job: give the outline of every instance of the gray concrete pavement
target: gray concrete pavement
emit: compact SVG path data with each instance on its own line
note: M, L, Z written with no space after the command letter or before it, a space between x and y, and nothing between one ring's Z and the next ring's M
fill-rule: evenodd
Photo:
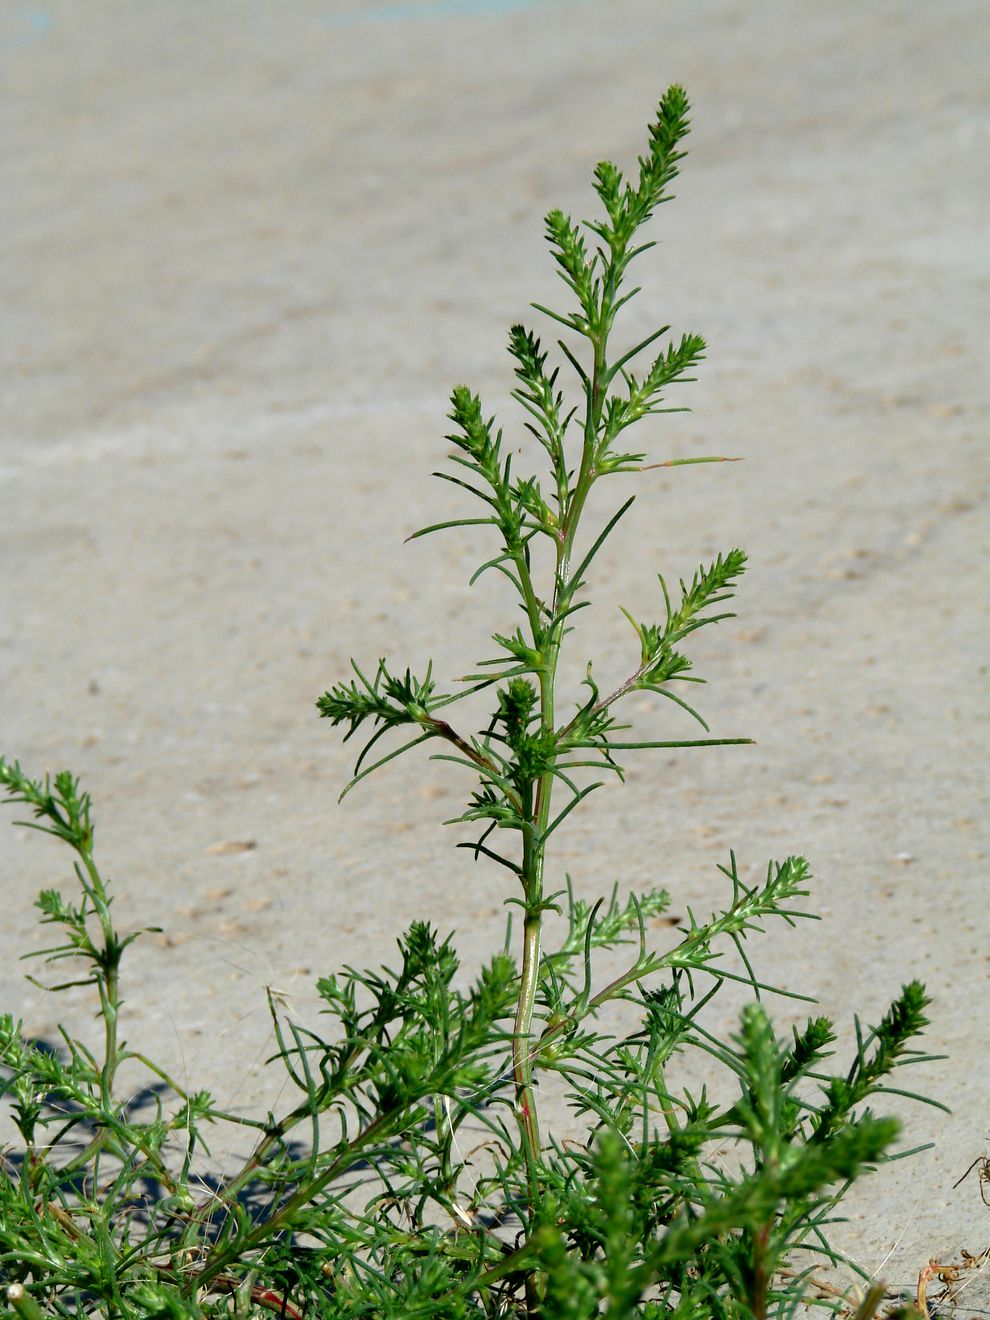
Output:
M929 1256L986 1246L988 1220L973 1183L951 1186L988 1141L987 697L987 467L988 119L985 6L977 3L610 3L136 3L63 1L0 11L3 118L4 422L0 432L0 748L36 769L71 765L95 794L102 860L117 884L120 922L165 927L132 962L129 1034L232 1104L265 1094L266 984L290 993L302 1017L315 1013L311 981L340 963L387 957L393 936L415 915L458 928L468 966L502 931L501 878L469 869L435 822L454 813L462 786L452 770L402 762L336 807L350 760L311 704L356 654L462 673L508 616L468 583L478 539L401 544L413 528L461 507L428 473L440 462L448 386L466 379L502 410L513 380L503 348L506 326L560 294L540 233L548 206L591 213L590 172L601 156L631 164L659 92L675 79L689 87L696 113L676 203L662 210L626 329L630 343L661 321L706 333L711 351L686 415L661 419L644 439L655 458L727 451L746 463L649 476L579 642L603 674L619 675L630 640L611 600L648 611L658 568L675 577L736 542L752 554L737 622L701 647L705 708L718 735L752 734L756 747L637 762L628 788L598 795L556 857L583 894L659 881L702 910L717 901L716 865L732 846L754 877L770 857L800 850L812 860L823 922L765 942L759 968L820 997L825 1012L875 1018L904 980L921 975L937 995L930 1046L949 1057L913 1079L954 1108L950 1118L909 1110L907 1138L936 1148L864 1185L840 1237L866 1269L908 1282ZM51 1035L56 1007L23 980L16 953L41 944L30 903L65 867L44 840L5 828L0 837L5 903L3 1005ZM84 996L71 995L76 1026L87 1024Z

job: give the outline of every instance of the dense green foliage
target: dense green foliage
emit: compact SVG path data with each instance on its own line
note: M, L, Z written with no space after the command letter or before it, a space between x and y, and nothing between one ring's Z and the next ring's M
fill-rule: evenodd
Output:
M627 678L604 694L588 663L583 690L565 715L557 683L561 654L600 550L633 500L590 535L581 519L598 480L642 470L646 455L620 448L632 423L664 411L668 388L687 380L705 348L697 334L669 340L637 375L631 362L670 327L615 356L609 343L633 260L648 248L638 233L669 193L688 126L686 94L667 91L632 180L603 162L593 178L605 217L590 225L551 211L546 236L575 306L566 313L539 308L568 331L558 348L577 379L577 405L569 406L543 343L522 325L509 333L519 401L544 472L518 475L503 436L471 390L459 385L451 398L453 470L439 474L482 505L481 515L429 526L417 536L467 524L492 529L495 551L476 571L504 574L519 597L522 625L493 635L495 652L450 691L382 660L321 696L320 715L365 740L350 786L421 742L464 769L471 780L461 823L475 864L494 863L521 918L519 935L465 982L451 940L416 922L401 940L394 967L337 973L318 981L328 1026L319 1034L294 1023L270 1000L278 1058L298 1096L282 1115L252 1119L219 1111L207 1092L190 1093L124 1042L119 1028L121 959L136 935L120 936L96 860L90 800L69 772L36 780L0 759L0 784L38 828L61 839L74 854L75 899L48 889L37 900L43 921L58 933L45 958L69 965L68 984L92 986L104 1035L97 1047L66 1031L56 1044L27 1040L11 1017L0 1019L0 1081L20 1142L0 1162L0 1273L19 1316L194 1317L271 1314L327 1320L363 1317L585 1317L755 1320L792 1314L816 1265L835 1261L826 1230L849 1183L887 1158L897 1124L869 1112L896 1069L922 1058L912 1043L926 1025L924 988L911 982L874 1028L858 1026L851 1062L832 1072L833 1023L818 1016L783 1041L775 1034L744 942L771 922L794 923L810 872L800 856L769 864L763 884L743 884L733 856L721 870L724 893L706 920L690 913L662 949L646 938L671 901L663 890L587 904L551 878L553 837L591 792L621 775L625 752L745 742L742 738L625 739L618 708L631 692L654 692L709 729L678 689L697 680L686 649L695 631L723 619L746 556L732 548L671 590L661 576L658 620L630 619L636 640ZM706 1029L704 1008L729 980L751 986L736 1034L722 1040ZM208 1133L236 1123L252 1148L239 1168L209 1182ZM480 731L457 730L449 707L488 691L493 705ZM117 1086L126 1060L146 1067L149 1085L138 1101ZM629 945L624 971L600 982L595 953ZM635 1021L626 1034L608 1034L601 1011L618 999ZM701 1056L712 1086L688 1090L680 1064ZM539 1079L555 1075L566 1105L540 1107ZM563 912L564 937L547 946L544 927L549 910Z

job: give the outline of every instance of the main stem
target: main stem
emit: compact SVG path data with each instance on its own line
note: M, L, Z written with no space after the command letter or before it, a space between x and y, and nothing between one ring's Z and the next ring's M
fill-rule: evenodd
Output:
M517 1115L523 1139L531 1204L535 1204L539 1192L537 1168L541 1147L538 1111L533 1081L532 1023L540 972L543 902L544 836L549 819L553 776L549 770L537 781L535 793L531 784L525 791L522 876L525 906L522 969L513 1036L513 1065ZM554 684L559 645L551 643L551 653L541 674L541 709L543 728L553 728Z
M535 1206L539 1196L538 1167L541 1149L538 1107L533 1079L532 1025L540 974L544 887L545 836L550 817L554 772L550 767L526 791L523 814L526 823L523 834L522 882L524 893L524 925L521 976L513 1033L513 1069L517 1112L526 1160L530 1205ZM594 461L606 390L606 353L608 318L594 339L594 363L585 422L582 457L578 477L564 517L557 546L554 596L540 677L541 728L546 732L555 730L555 679L564 632L562 613L570 605L571 591L569 568L577 527L590 488L595 478ZM517 560L536 646L540 641L539 620L532 607L534 599L528 563Z
M85 869L102 934L104 959L100 966L100 973L97 979L101 1003L100 1011L104 1022L104 1063L101 1072L101 1099L106 1112L113 1106L113 1092L119 1053L118 1035L119 995L119 970L121 950L111 920L107 892L93 858L91 844L88 840L75 846Z

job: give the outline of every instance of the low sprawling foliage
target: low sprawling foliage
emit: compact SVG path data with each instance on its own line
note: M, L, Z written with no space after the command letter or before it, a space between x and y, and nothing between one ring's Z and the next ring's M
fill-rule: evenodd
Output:
M121 959L136 935L120 935L95 857L91 801L70 773L36 779L0 759L0 786L74 853L75 897L46 889L37 905L56 935L44 958L68 967L66 984L93 987L103 1034L98 1045L64 1031L59 1042L29 1040L11 1017L0 1019L1 1084L18 1138L0 1162L0 1269L10 1307L21 1316L185 1317L272 1313L292 1317L662 1317L755 1320L792 1314L815 1267L836 1261L826 1231L850 1182L887 1158L897 1125L869 1111L897 1068L923 1058L912 1044L926 1024L924 988L911 982L872 1029L857 1025L851 1061L832 1071L833 1023L815 1016L785 1040L775 1034L745 942L769 923L794 924L810 878L802 857L769 864L763 883L746 885L730 857L712 916L668 924L669 944L656 949L647 938L670 903L662 889L587 904L552 879L554 836L592 791L621 776L627 752L741 742L745 739L630 739L618 713L629 693L656 693L709 729L681 692L695 677L688 651L693 632L723 619L746 556L731 548L671 589L661 576L657 620L632 619L636 645L625 679L603 690L588 663L582 692L566 711L557 683L560 658L601 549L633 499L590 534L582 523L590 491L600 479L643 471L647 456L623 448L630 425L664 411L669 388L686 380L705 350L699 335L669 339L667 326L617 355L610 344L616 314L638 290L627 287L630 264L651 245L638 237L676 176L688 125L686 95L674 86L663 96L647 147L631 180L605 161L594 172L604 218L580 225L556 210L546 216L547 239L574 304L565 313L538 308L566 329L558 348L577 381L577 405L568 406L547 349L522 325L509 332L517 389L544 473L523 476L476 394L457 386L451 409L454 470L439 474L481 505L478 515L426 527L420 535L469 524L492 534L495 549L474 575L496 570L518 594L522 624L493 634L495 651L450 691L382 660L321 696L320 715L366 739L351 784L420 743L467 771L471 785L462 816L474 865L493 863L520 918L517 932L470 981L461 977L453 943L419 921L402 937L395 966L329 975L317 983L328 1025L321 1034L292 1022L271 999L277 1056L298 1096L283 1114L252 1119L219 1111L208 1093L187 1091L124 1041L119 1027ZM729 981L751 986L736 1032L723 1040L706 1026L705 1007ZM221 1124L240 1124L247 1157L220 1179L210 1169L206 1137ZM494 704L475 730L454 727L450 707L488 692ZM629 948L623 970L598 977L598 950ZM122 1064L146 1068L145 1090L121 1089ZM689 1087L689 1061L702 1059L711 1085ZM539 1080L552 1075L561 1098L541 1108ZM564 915L552 944L544 928L551 909ZM663 345L642 369L631 364L655 340ZM602 1017L619 1000L624 1027Z

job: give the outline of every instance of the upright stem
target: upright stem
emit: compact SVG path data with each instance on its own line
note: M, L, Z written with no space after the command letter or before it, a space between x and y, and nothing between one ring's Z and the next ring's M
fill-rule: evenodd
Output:
M76 847L88 877L90 891L101 927L104 959L101 963L98 983L105 1038L103 1068L101 1074L101 1100L108 1111L113 1105L113 1090L119 1054L118 1034L120 949L109 912L110 902L103 882L92 856L89 841Z
M538 780L534 799L532 784L527 787L524 804L524 820L522 877L525 908L522 964L513 1038L513 1066L517 1111L526 1159L531 1204L535 1204L538 1195L537 1166L541 1149L538 1110L533 1081L532 1022L540 973L543 906L544 836L549 819L553 777L552 771L547 771ZM551 642L544 670L541 674L541 710L543 727L553 729L554 684L559 642Z
M755 1320L766 1320L769 1282L769 1275L767 1265L767 1249L771 1227L769 1222L755 1233L753 1239L752 1275L749 1301Z
M522 813L524 819L522 873L525 911L520 986L513 1032L513 1067L517 1115L525 1153L531 1206L535 1205L539 1195L537 1170L541 1149L538 1107L533 1080L532 1023L540 975L544 887L545 835L550 818L554 773L550 767L536 781L535 796L531 785L527 787ZM594 364L588 400L581 464L557 545L551 629L544 645L540 682L541 730L552 732L555 728L555 682L564 630L560 614L570 602L569 566L577 527L590 488L595 478L594 459L607 385L605 376L607 328L594 338ZM535 618L531 606L533 595L528 565L520 565L520 576L532 624ZM540 640L534 625L534 644Z
M557 582L555 597L555 609L564 604L569 593L569 565L576 532L587 497L595 478L594 461L607 383L605 378L607 329L594 338L594 361L584 433L584 440L578 478L563 521L562 534L558 547Z

